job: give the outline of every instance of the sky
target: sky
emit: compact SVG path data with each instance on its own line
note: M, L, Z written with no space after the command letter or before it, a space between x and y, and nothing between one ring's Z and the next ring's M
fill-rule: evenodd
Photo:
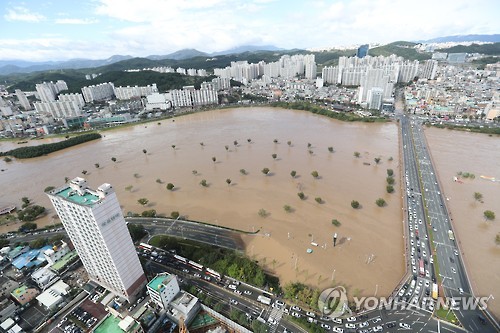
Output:
M115 54L136 56L163 55L185 48L193 48L205 52L217 52L244 45L272 45L282 48L321 48L368 43L385 43L401 40L419 40L459 34L491 34L500 32L500 6L496 0L251 0L6 0L0 0L0 60L56 61L76 58L105 59Z

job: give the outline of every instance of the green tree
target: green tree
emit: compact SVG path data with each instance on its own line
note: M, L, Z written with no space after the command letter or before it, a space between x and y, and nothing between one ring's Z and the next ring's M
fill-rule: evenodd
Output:
M356 151L356 153L355 151L353 155L355 156L353 157L359 158L360 157L360 153Z
M168 183L166 186L167 189L169 190L173 190L175 186L174 185L173 183Z
M143 206L147 205L149 202L150 201L146 198L140 198L139 200L138 198L138 203L142 205Z
M382 198L378 198L375 203L376 203L377 206L382 207L386 205L386 201Z
M156 210L152 209L150 210L146 210L141 213L141 216L144 217L155 217L156 215Z
M127 226L129 232L134 243L140 240L147 235L147 231L145 229L143 225L129 223ZM145 216L148 217L155 217L153 216Z
M82 174L85 175L87 174L87 170L82 170Z
M19 233L20 232L28 232L32 230L36 230L37 228L37 224L32 222L27 222L23 224L18 228Z
M198 171L196 170L192 170L192 174L195 175L199 174L198 173Z
M201 185L204 187L208 187L207 181L204 179L203 178L200 182L200 186Z
M290 146L292 145L292 142L291 141L287 141L287 145Z
M132 185L129 185L125 187L126 192L127 191L131 191L133 187Z
M387 169L387 175L388 177L392 177L394 174L394 173L393 169Z
M269 168L263 168L261 171L263 174L268 175L270 171Z
M93 164L96 166L94 167L98 169L100 166L100 164L98 163Z
M234 140L233 144L234 146L238 146L238 141L236 140Z
M387 185L386 188L387 193L392 193L394 192L394 188L393 185Z
M278 139L274 139L273 141L276 145L278 143Z
M64 180L65 178L65 183L68 183L69 179L69 177L65 177Z
M396 180L392 177L386 177L386 182L390 185L394 185L395 181Z
M158 178L157 180L156 178L156 183L161 184L164 182L162 180Z
M351 203L351 207L355 209L359 208L360 207L360 203L358 201L354 200L352 200Z
M306 199L305 198L305 194L303 192L299 192L298 194L297 192L298 197L302 200Z
M495 214L494 212L490 210L486 210L485 212L484 210L484 216L486 220L494 220L495 218Z
M341 224L341 222L336 219L332 219L331 224L332 222L332 225L339 227Z
M332 153L334 152L334 151L333 147L328 147L328 151Z
M378 164L380 163L381 159L380 157L375 157L377 158L374 158L375 163Z
M31 202L30 201L28 197L22 197L21 200L23 203L23 208L27 207Z
M6 158L5 156L3 160L7 163L11 162L12 160L10 157L6 156Z
M144 154L147 154L147 150L145 149L142 150Z
M258 214L259 216L264 218L268 216L269 214L265 209L261 208L258 212Z
M474 195L473 196L475 200L481 202L483 198L483 195L479 192L474 192Z
M323 201L321 197L317 197L316 196L315 201L320 204L324 202Z
M17 213L18 217L18 219L25 222L29 221L33 221L39 217L40 215L44 214L46 210L45 207L37 205L33 205L23 209Z
M171 218L174 219L178 219L180 217L180 213L177 211L172 211L170 215Z
M496 245L500 245L500 233L498 233L495 238L495 241Z
M133 177L134 175L134 178L140 178L140 177L139 173L134 173Z
M173 148L171 149L175 150L176 149L176 145L174 144L170 146Z
M307 147L309 148L313 145L311 143L307 143Z
M295 170L292 170L290 174L292 178L295 178L297 173L296 172Z
M249 143L251 143L252 139L250 138L248 138L247 141Z
M283 208L284 208L285 212L289 213L292 212L293 209L292 208L290 205L284 205Z
M215 164L216 160L216 157L212 157L212 160Z
M200 142L200 146L204 147L202 146L204 146L204 142Z
M229 150L229 146L227 145L225 145L225 150L228 151Z
M244 169L240 169L240 173L243 175L246 175L247 173L248 172Z
M220 301L219 301L214 305L214 309L215 311L220 313L223 309L224 308L224 304Z
M273 159L276 159L277 158L277 154L275 153L273 153L272 156Z
M228 178L227 177L226 182L228 185L228 186L231 185L232 180Z
M312 171L311 174L314 178L318 178L319 177L319 173L316 171Z
M41 237L43 238L38 238L30 242L29 246L33 249L37 249L41 248L46 245L47 245L47 238L45 238Z
M115 162L118 160L114 157L113 157L110 159L114 162Z
M53 190L54 189L56 188L53 186L49 186L45 188L44 191L45 192L49 192Z
M393 161L393 157L392 156L388 158L388 161Z

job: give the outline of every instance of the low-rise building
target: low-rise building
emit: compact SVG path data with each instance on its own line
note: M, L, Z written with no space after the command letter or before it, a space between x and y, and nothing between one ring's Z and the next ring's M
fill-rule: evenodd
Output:
M40 305L44 307L48 310L52 310L56 309L59 304L63 302L64 296L69 293L70 287L65 283L61 280L57 282L37 297L36 298Z
M147 291L151 298L158 306L162 308L166 308L171 301L173 300L180 290L177 279L176 279L175 275L164 273L163 274L159 274L152 280L147 284Z
M16 289L10 294L13 299L20 305L24 305L30 302L34 299L40 294L38 290L35 288L30 288L25 285L23 285Z

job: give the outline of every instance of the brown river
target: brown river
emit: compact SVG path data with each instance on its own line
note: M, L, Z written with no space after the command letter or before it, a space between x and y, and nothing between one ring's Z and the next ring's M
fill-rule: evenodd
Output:
M34 202L49 208L48 216L36 222L40 225L51 224L55 213L43 191L48 186L60 186L66 177L82 176L83 169L89 171L85 177L93 188L105 182L111 183L116 189L124 214L149 209L168 215L175 210L188 218L250 231L261 230L258 234L243 237L247 253L281 278L282 282L299 281L322 288L341 284L347 287L350 295L389 295L404 274L402 203L399 178L398 129L396 123L374 124L341 122L306 112L271 108L245 108L203 112L161 121L103 132L103 138L43 157L6 163L0 159L1 181L0 205L19 204L25 195ZM457 152L443 162L441 152L450 149L440 135L471 135L462 133L427 130L434 158L440 172L445 167L441 181L456 221L462 208L469 217L473 210L458 203L460 195L454 193L456 184L447 181L458 170L481 173L477 166L486 164L494 154L482 155L475 151L474 157L481 161L450 169L451 160L463 163L459 156L469 149L467 144L456 145ZM481 217L484 206L494 206L494 194L500 184L477 179L460 185L467 205L478 205L475 232L485 234L483 243L473 245L483 247L481 262L499 262L499 253L491 237L499 227L495 222L485 225ZM478 274L473 275L473 283L490 292L498 288L499 265L489 265L489 278L496 277L496 285L483 279L484 266L473 266L471 253L467 262L470 271L478 267ZM385 193L387 168L395 169L396 177L396 193ZM469 230L457 228L465 252L468 245ZM471 194L475 191L484 193L484 204L473 203ZM0 142L0 150L5 151L20 146L13 142ZM381 208L375 205L376 198L385 198L387 206ZM479 135L475 140L485 144L495 139ZM0 232L17 229L19 225L0 226ZM145 197L151 202L143 208L136 200ZM352 200L360 201L361 208L356 210L350 206ZM493 163L484 173L495 177ZM175 184L175 191L165 189L168 182ZM337 247L333 247L332 236L337 232ZM340 220L341 226L332 226L331 219ZM257 213L264 208L269 215L262 217ZM207 179L208 187L200 186L201 179ZM310 174L315 170L320 174L317 180ZM260 171L269 167L270 173L266 176ZM305 201L299 198L297 192L306 194ZM478 186L480 190L464 189L468 186ZM291 205L291 212L285 212L284 205ZM355 151L361 152L360 159L353 156ZM291 170L298 172L295 178L290 177ZM316 203L315 197L321 197L322 203ZM240 174L240 169L246 169L247 175ZM378 157L381 162L377 165L373 159ZM334 148L333 154L327 150L330 146ZM498 171L498 153L495 161Z

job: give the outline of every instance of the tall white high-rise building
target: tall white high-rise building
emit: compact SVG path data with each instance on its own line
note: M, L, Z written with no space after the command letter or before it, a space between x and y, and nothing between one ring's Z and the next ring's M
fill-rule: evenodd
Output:
M30 103L23 91L16 89L15 92L16 95L20 103L20 104L24 109L25 110L32 110L31 104Z
M127 227L115 192L112 186L106 183L93 190L88 188L85 179L77 177L68 184L50 191L48 195L86 270L90 279L117 295L130 301L135 299L137 294L146 285L146 279Z

